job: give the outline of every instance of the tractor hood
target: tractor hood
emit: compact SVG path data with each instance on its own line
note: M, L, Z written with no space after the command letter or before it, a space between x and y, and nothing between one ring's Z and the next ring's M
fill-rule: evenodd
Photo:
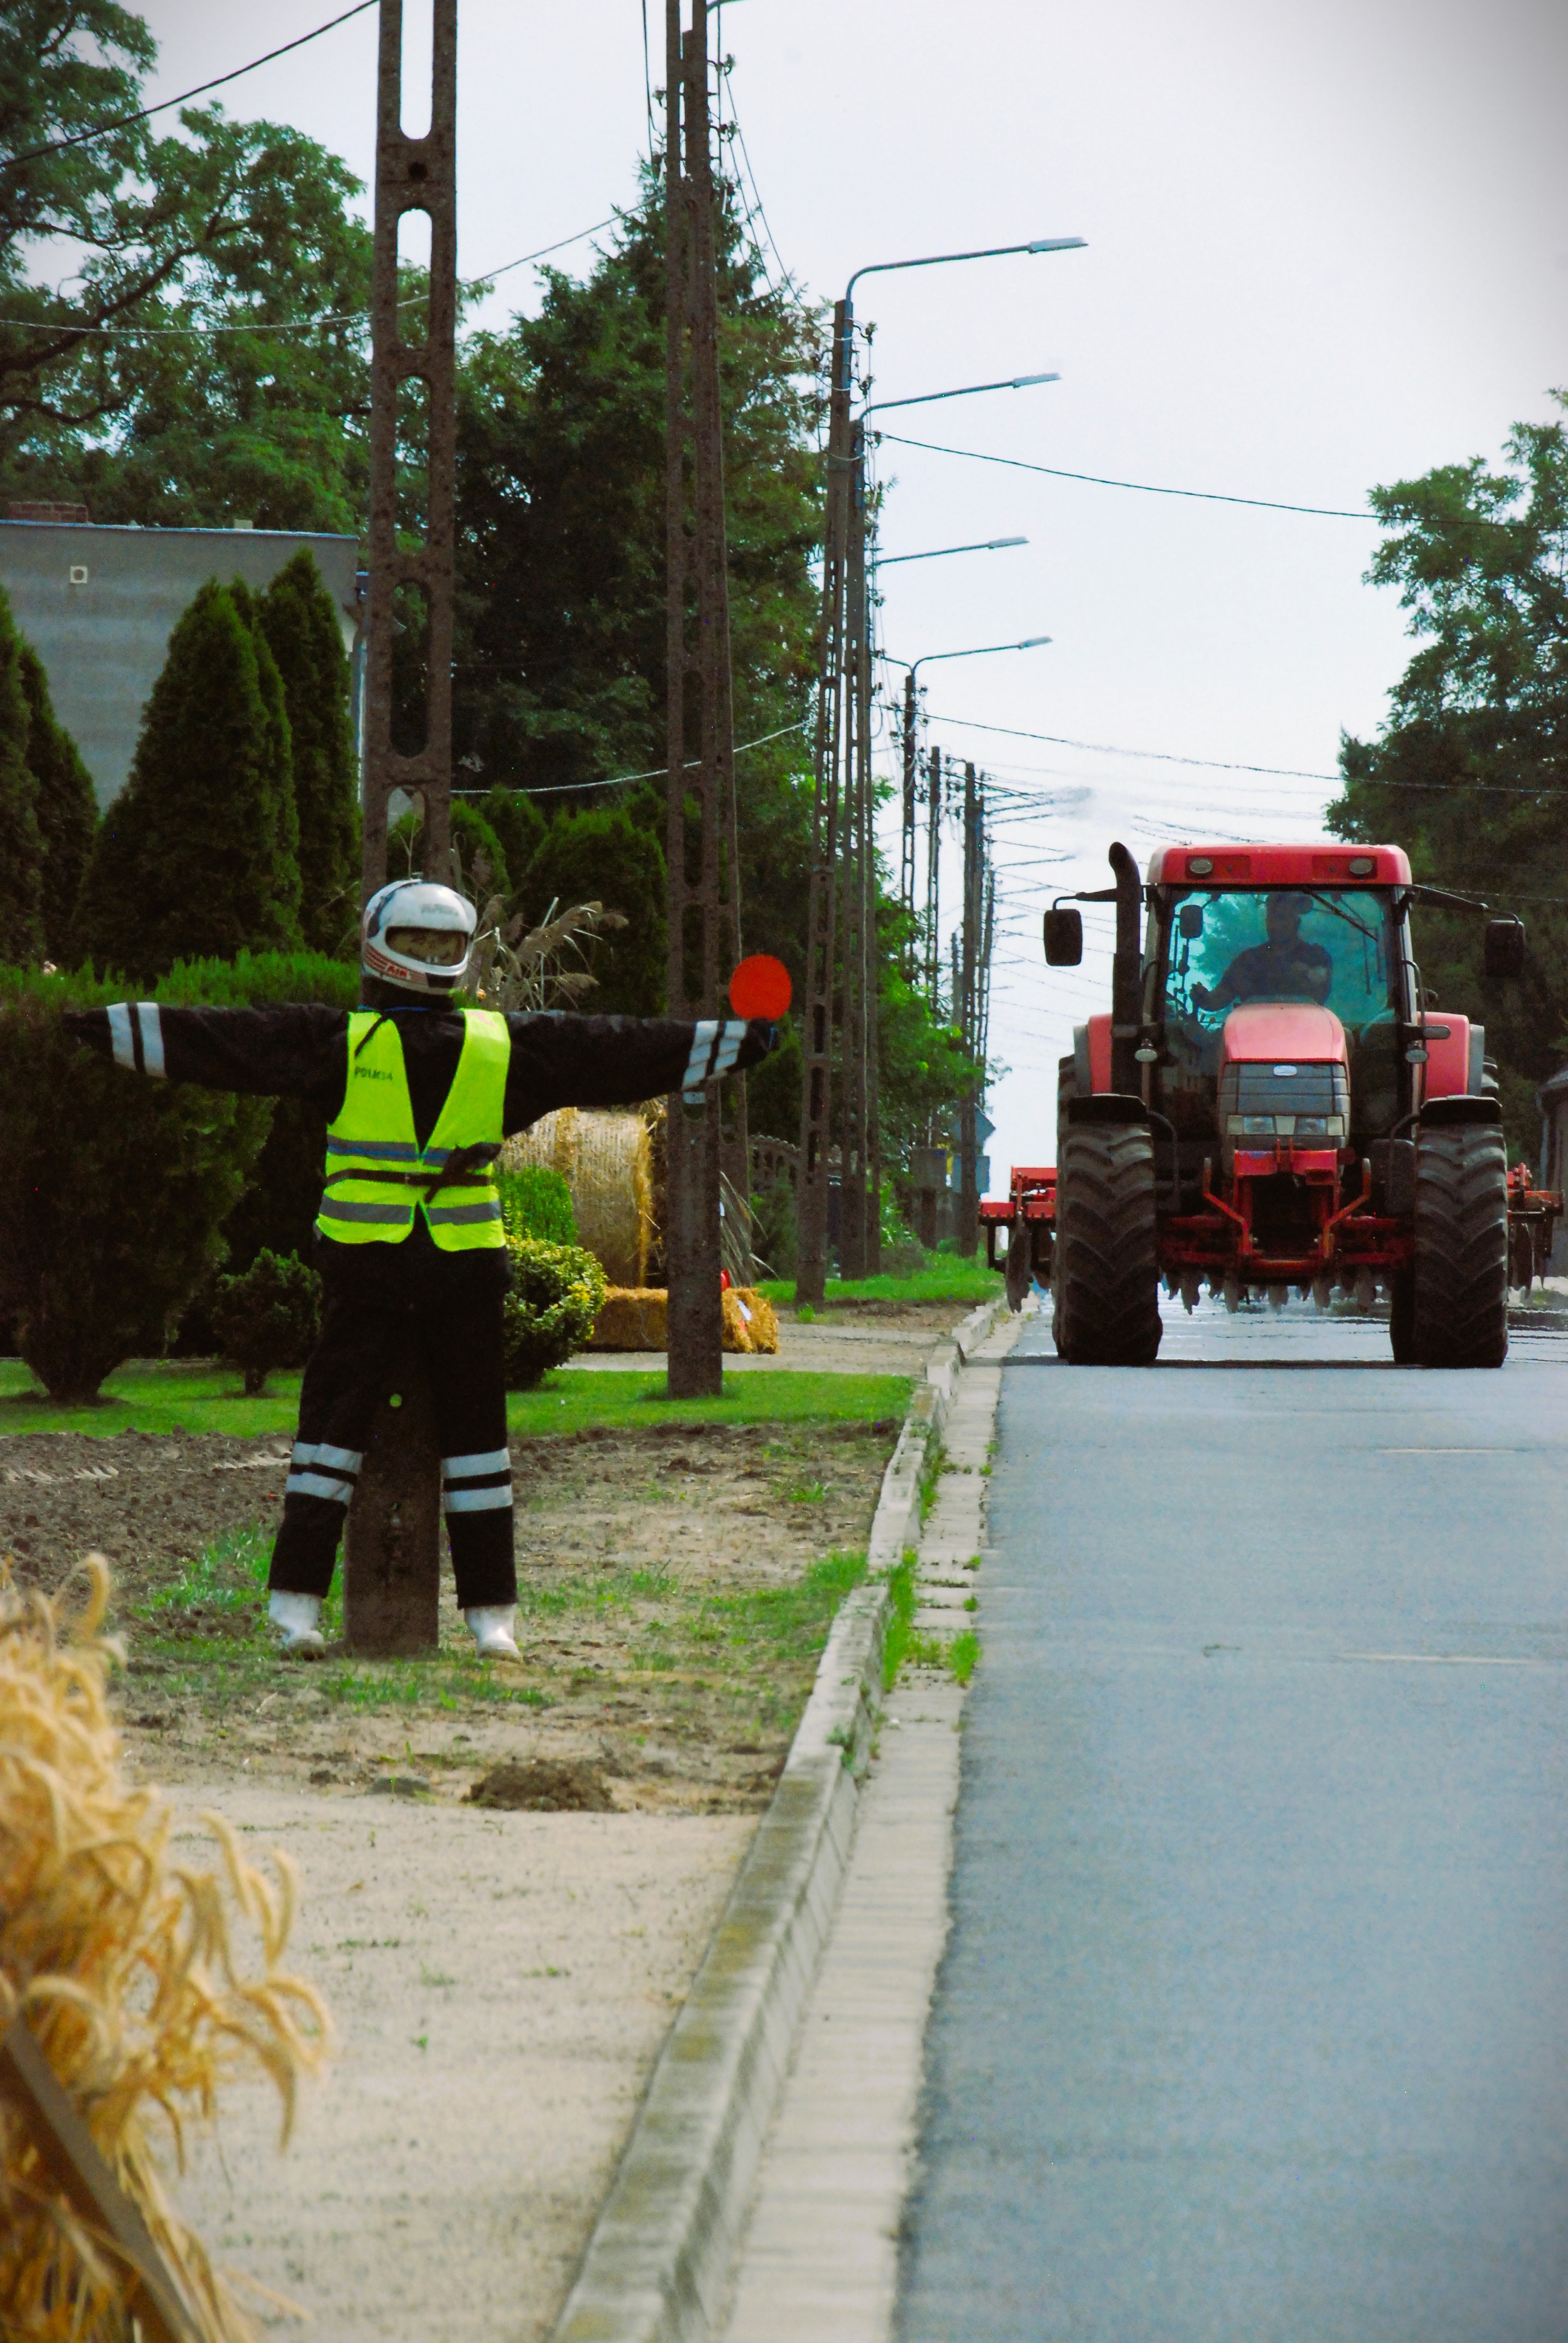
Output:
M1227 1019L1222 1031L1221 1061L1224 1066L1265 1062L1347 1065L1348 1056L1344 1028L1336 1014L1313 1002L1253 1002L1234 1009Z

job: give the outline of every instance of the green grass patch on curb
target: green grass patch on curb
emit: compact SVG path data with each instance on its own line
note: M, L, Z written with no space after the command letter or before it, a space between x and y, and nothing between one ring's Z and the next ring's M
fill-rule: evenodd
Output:
M914 1548L905 1548L900 1562L889 1574L890 1614L884 1643L882 1670L884 1691L891 1691L910 1648L916 1604L915 1582L919 1557Z
M928 1434L918 1477L920 1526L924 1527L934 1504L940 1477L949 1468L948 1454L940 1433L933 1430Z
M721 1399L669 1400L664 1373L564 1368L549 1374L538 1391L508 1394L508 1428L520 1437L574 1432L598 1426L628 1429L664 1423L776 1423L900 1419L909 1403L909 1376L779 1372L729 1374ZM261 1398L245 1398L237 1374L207 1360L131 1363L106 1379L100 1402L88 1407L59 1408L35 1386L28 1370L19 1362L0 1362L0 1434L65 1432L108 1436L124 1431L291 1437L297 1414L298 1373L276 1374Z
M872 1300L916 1302L953 1301L976 1304L994 1299L1000 1286L1000 1272L988 1270L982 1259L966 1261L958 1257L928 1256L928 1268L905 1277L884 1275L856 1281L828 1279L825 1291L827 1302ZM792 1302L796 1283L790 1279L764 1282L758 1290L774 1304ZM815 1315L831 1315L831 1309Z
M979 1637L973 1630L965 1630L950 1641L946 1653L946 1664L960 1686L968 1687L980 1657Z

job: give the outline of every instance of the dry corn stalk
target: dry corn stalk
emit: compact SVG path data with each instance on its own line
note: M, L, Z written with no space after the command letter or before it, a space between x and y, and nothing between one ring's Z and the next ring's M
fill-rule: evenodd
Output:
M261 2069L278 2088L286 2141L301 2075L320 2066L329 2046L330 2023L319 1995L280 1966L296 1908L297 1879L286 1855L275 1853L276 1885L243 1860L234 1833L216 1815L203 1817L217 1843L222 1875L170 1860L171 1812L156 1792L126 1784L106 1687L119 1649L99 1634L110 1594L106 1564L89 1556L87 1601L73 1618L62 1601L18 1592L0 1561L0 2029L19 2012L176 2277L196 2330L214 2343L251 2343L256 2330L166 2195L157 2150L182 2165L187 2127L212 2119L225 2083ZM105 2235L77 2215L55 2186L17 2108L0 2105L0 2334L55 2343L130 2343L129 2275ZM246 1975L230 1940L236 1913L259 1937L259 1966Z

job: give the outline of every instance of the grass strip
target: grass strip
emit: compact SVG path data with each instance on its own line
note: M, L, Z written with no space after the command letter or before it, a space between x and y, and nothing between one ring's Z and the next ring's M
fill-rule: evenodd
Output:
M883 1650L883 1691L891 1691L910 1649L916 1604L916 1576L919 1558L915 1548L906 1548L899 1564L890 1572L888 1581L890 1608Z
M1001 1283L1000 1272L989 1271L982 1259L966 1260L957 1256L930 1255L927 1268L907 1276L882 1275L856 1281L829 1279L825 1290L827 1304L869 1300L916 1302L952 1301L975 1304L993 1299ZM757 1289L774 1304L792 1302L796 1286L792 1279L763 1282Z
M662 1423L778 1423L900 1419L909 1403L909 1376L782 1372L728 1374L721 1399L670 1400L664 1374L564 1368L550 1373L537 1391L508 1394L508 1428L519 1437L570 1433L600 1426L626 1429ZM123 1432L291 1437L297 1418L299 1375L276 1373L263 1396L246 1399L236 1374L208 1361L135 1362L106 1379L101 1400L89 1407L58 1408L35 1385L21 1362L0 1362L0 1434L66 1432L107 1436Z

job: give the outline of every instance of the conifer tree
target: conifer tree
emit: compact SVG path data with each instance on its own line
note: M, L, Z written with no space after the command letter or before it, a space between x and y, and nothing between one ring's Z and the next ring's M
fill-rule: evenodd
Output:
M301 885L300 922L307 948L331 953L353 937L358 891L360 845L357 772L349 702L349 669L333 599L308 549L302 549L276 577L257 603L259 623L279 669L290 730Z
M667 968L666 876L664 856L657 839L618 809L558 814L548 826L528 870L522 891L528 918L542 920L552 900L563 907L595 900L626 918L627 926L595 941L592 966L598 983L588 1005L597 1013L659 1014L665 1006Z
M22 679L21 644L5 596L0 590L0 963L21 966L43 958L45 935L42 913L44 847L36 816L37 783L27 763L28 709Z
M260 601L242 578L235 578L229 589L236 609L250 631L256 661L257 684L266 713L266 775L277 832L280 908L291 921L293 941L299 942L300 881L298 858L299 830L293 776L292 738L283 679L262 622Z
M50 960L62 965L69 956L74 917L96 825L97 812L94 784L75 741L55 717L43 665L30 645L22 641L19 674L30 717L25 759L37 785L36 817L43 844L42 909L45 949Z
M213 579L201 588L172 632L166 663L149 697L129 781L106 811L95 841L75 922L74 952L139 979L147 980L184 958L233 959L242 949L290 950L298 947L298 871L280 815L279 739L286 729L275 662L258 662L256 639L230 590Z

